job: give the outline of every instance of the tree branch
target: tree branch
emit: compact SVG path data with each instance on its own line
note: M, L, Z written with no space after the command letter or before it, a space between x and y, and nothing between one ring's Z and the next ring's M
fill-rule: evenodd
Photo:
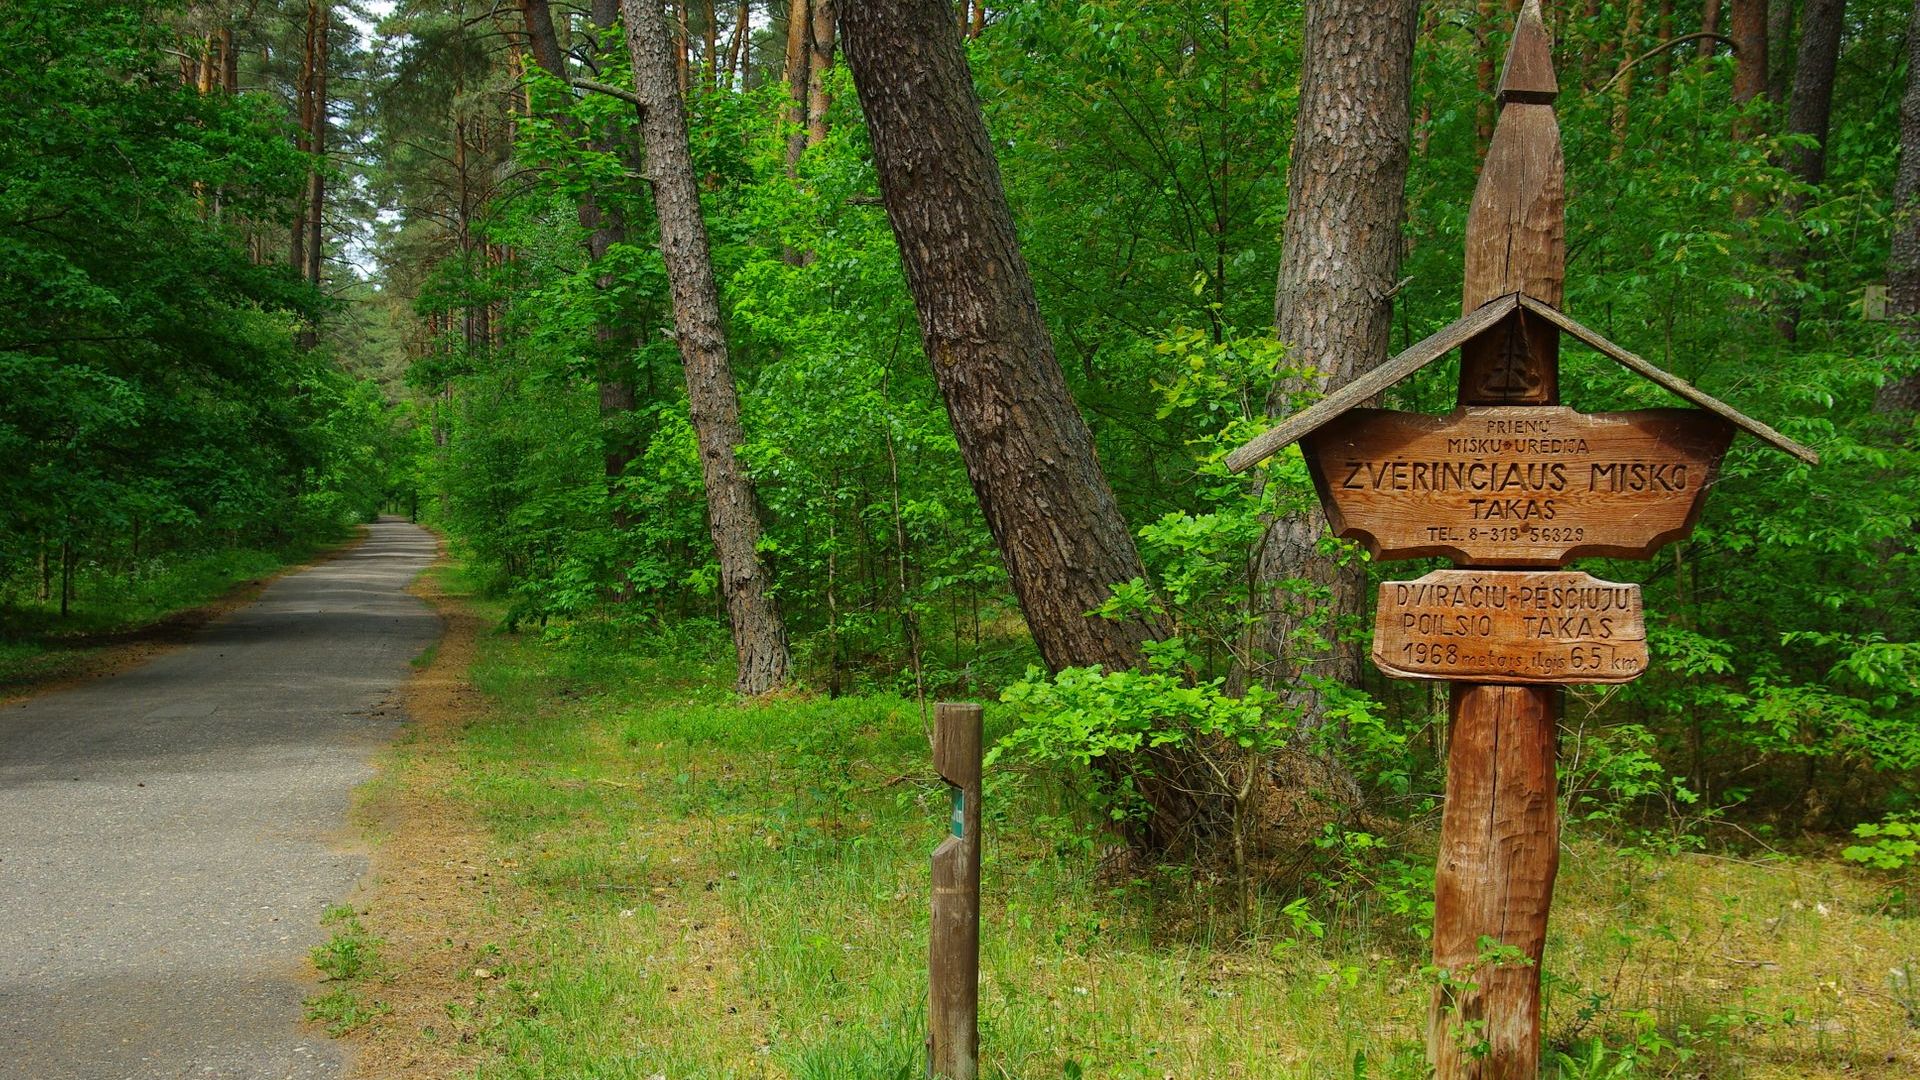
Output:
M1623 63L1611 78L1595 91L1596 95L1604 93L1635 65L1660 53L1685 43L1708 38L1733 48L1736 44L1732 38L1714 32L1697 32L1678 37L1657 46Z
M645 105L635 92L620 87L590 79L574 78L569 80L571 85L581 89L604 94L629 102L644 113Z

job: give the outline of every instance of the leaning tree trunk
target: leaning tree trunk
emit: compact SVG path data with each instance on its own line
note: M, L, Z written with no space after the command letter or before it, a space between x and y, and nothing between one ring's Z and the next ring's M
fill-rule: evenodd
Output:
M1811 138L1811 145L1791 147L1786 154L1786 168L1798 183L1817 188L1824 180L1832 98L1843 20L1844 0L1807 0L1801 15L1801 35L1787 115L1787 133ZM1811 238L1804 236L1781 252L1778 262L1786 277L1802 278ZM1797 338L1800 305L1796 297L1787 300L1775 325L1780 336L1789 343ZM1783 199L1782 209L1796 221L1808 206L1810 195L1803 190L1792 190ZM1775 42L1783 52L1785 43Z
M738 660L737 690L758 695L782 686L788 679L790 662L785 631L770 589L770 576L757 555L761 532L752 484L735 452L744 439L721 319L718 295L690 152L678 75L659 0L621 0L637 93L642 103L646 164L660 229L660 245L669 277L678 339L685 371L690 417L698 445L707 493L710 527L720 566L720 585L727 607Z
M1388 355L1392 298L1401 255L1401 224L1409 163L1412 54L1416 25L1417 0L1308 0L1298 120L1291 155L1287 217L1276 294L1276 330L1293 363L1317 372L1311 380L1277 385L1266 406L1277 417L1293 406L1300 391L1334 388L1379 364ZM1300 684L1301 676L1316 675L1351 684L1360 677L1360 646L1340 639L1339 626L1360 613L1364 573L1319 553L1327 521L1319 508L1272 522L1256 558L1256 570L1267 604L1253 677L1296 696L1303 709L1303 734L1322 726L1320 696ZM1319 596L1296 595L1281 583L1303 578Z
M968 474L1043 659L1053 669L1091 664L1119 670L1137 665L1152 629L1141 622L1088 616L1109 598L1111 586L1145 576L1136 548L1097 460L1091 434L1072 398L1040 313L970 77L953 8L946 0L841 0L843 46L868 123L881 192L918 312L926 351L952 421Z
M1895 321L1904 341L1920 352L1920 0L1916 0L1907 28L1908 77L1900 111L1900 151L1893 192L1892 233L1887 267L1888 317ZM1882 413L1910 413L1920 409L1920 371L1889 379L1879 390L1874 407Z
M1110 598L1112 585L1145 577L1136 547L1097 459L1091 434L1072 398L1040 313L965 59L960 26L948 0L839 0L842 46L868 126L880 189L919 316L923 345L950 417L966 470L1040 654L1050 669L1092 665L1115 671L1136 666L1159 627L1134 619L1106 619L1088 614ZM1157 752L1135 779L1151 813L1122 827L1128 843L1141 853L1163 852L1185 841L1198 815L1219 809L1198 806L1178 778L1188 764L1175 753ZM1099 766L1117 775L1127 763L1103 758Z

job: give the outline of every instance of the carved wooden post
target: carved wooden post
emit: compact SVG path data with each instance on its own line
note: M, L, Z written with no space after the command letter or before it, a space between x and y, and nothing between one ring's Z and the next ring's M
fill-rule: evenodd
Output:
M981 857L982 706L944 703L936 706L933 752L935 770L952 788L951 832L932 855L932 896L929 965L929 1073L946 1080L976 1080L978 1065L979 908Z
M1364 542L1376 560L1451 557L1457 568L1381 585L1373 649L1374 663L1393 677L1451 680L1449 770L1436 879L1434 961L1444 976L1430 1007L1427 1054L1439 1080L1532 1080L1538 1073L1540 969L1558 854L1556 755L1562 684L1629 682L1649 663L1639 589L1556 568L1584 555L1642 558L1689 533L1735 430L1744 430L1813 465L1815 453L1614 344L1564 312L1564 167L1553 105L1557 88L1538 0L1525 0L1498 91L1501 112L1468 216L1463 317L1227 456L1230 468L1245 469L1298 440L1333 531ZM1699 407L1585 415L1560 405L1557 359L1562 331ZM1443 417L1361 408L1362 403L1457 347L1462 351L1457 409Z
M1558 859L1556 761L1563 689L1555 686L1454 682L1451 687L1447 785L1435 882L1434 966L1449 975L1433 992L1427 1035L1429 1060L1439 1080L1537 1078L1540 1040L1540 969ZM1537 0L1528 0L1518 19L1497 96L1500 113L1471 205L1467 227L1463 311L1470 312L1498 297L1519 292L1559 307L1564 296L1564 163L1553 104L1558 88ZM1459 405L1558 405L1558 329L1520 309L1502 327L1462 346Z

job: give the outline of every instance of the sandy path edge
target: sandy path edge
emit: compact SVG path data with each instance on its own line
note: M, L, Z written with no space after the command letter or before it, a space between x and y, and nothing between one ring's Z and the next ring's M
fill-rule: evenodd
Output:
M342 1038L350 1053L349 1080L412 1080L466 1075L495 1054L480 1036L487 1011L488 979L476 974L500 963L498 951L508 947L517 902L509 873L497 865L486 830L449 790L460 781L459 741L462 729L486 708L484 698L468 680L485 620L442 588L434 571L446 565L443 543L441 559L408 590L431 605L446 627L434 653L401 690L407 727L375 763L379 774L360 791L352 819L370 842L371 870L350 899L367 930L382 940L378 973L360 988L361 995L388 1010Z

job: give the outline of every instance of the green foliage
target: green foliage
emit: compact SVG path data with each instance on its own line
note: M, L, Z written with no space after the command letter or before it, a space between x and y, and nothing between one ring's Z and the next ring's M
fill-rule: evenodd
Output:
M307 1001L305 1013L308 1020L324 1024L332 1036L342 1036L392 1010L386 1003L366 999L362 993L368 981L380 974L380 939L367 931L353 907L336 904L328 908L321 918L322 925L334 928L329 939L311 950L310 959L325 983L334 984Z
M1053 770L1084 769L1093 817L1128 817L1128 780L1099 771L1127 746L1274 745L1287 710L1266 702L1259 718L1230 703L1237 672L1366 638L1368 619L1308 621L1269 657L1260 626L1273 605L1306 606L1326 588L1303 580L1263 597L1248 575L1269 518L1306 512L1316 501L1298 452L1279 454L1255 485L1221 467L1223 453L1307 402L1306 378L1270 329L1302 52L1302 10L1292 0L998 5L969 55L1044 317L1148 569L1141 581L1117 582L1103 615L1154 614L1172 629L1149 673L1022 678L1034 658L927 368L845 64L832 70L828 135L790 164L778 25L750 33L751 77L688 93L692 139L746 430L739 450L762 500L764 551L805 683L829 692L991 695L1013 686L1022 716L1006 758ZM1824 183L1811 191L1789 174L1772 102L1731 103L1732 59L1648 58L1619 76L1599 55L1640 55L1656 42L1615 8L1559 25L1569 242L1568 310L1659 364L1820 450L1813 469L1742 438L1729 453L1693 536L1648 562L1591 561L1594 574L1643 585L1654 664L1639 682L1577 699L1566 794L1569 821L1639 853L1699 845L1725 815L1835 827L1920 804L1913 526L1920 518L1910 420L1874 412L1875 390L1917 363L1893 326L1862 321L1861 289L1881 278L1886 252L1905 8L1881 0L1851 7ZM527 115L507 114L516 82L488 46L485 10L403 2L390 18L374 188L403 212L379 244L414 391L422 511L445 527L519 625L710 638L721 607L648 191L636 179L631 105L534 75ZM1480 165L1481 59L1501 44L1506 16L1452 12L1425 22L1417 43L1407 241L1392 344L1405 347L1457 316L1464 216ZM1368 676L1358 688L1307 685L1334 713L1332 744L1378 811L1417 817L1440 790L1442 704L1423 690ZM1668 393L1569 342L1561 371L1565 401L1584 410L1673 406ZM1388 406L1438 412L1453 406L1455 369L1443 361L1384 395ZM578 202L585 192L625 220L627 239L589 262ZM593 54L600 82L626 82L626 51L611 39ZM1325 550L1376 581L1421 567L1377 567L1330 540ZM610 379L632 384L635 408L602 411L599 389ZM562 15L562 43L585 53L586 25ZM1775 330L1785 312L1798 316L1794 341Z
M0 357L0 452L11 465L0 478L0 605L44 592L37 568L49 549L77 562L116 564L127 573L152 554L334 535L345 524L371 516L388 492L393 419L377 390L339 370L325 352L296 349L293 331L321 309L320 296L286 269L250 260L244 222L274 221L303 180L309 163L290 143L277 103L262 94L201 94L182 84L168 51L178 42L151 4L56 2L13 12L0 29L0 62L17 105L0 139Z
M1856 826L1853 835L1870 843L1850 845L1841 850L1844 859L1878 870L1896 872L1920 865L1920 826L1909 820L1889 819L1879 823L1863 823Z

